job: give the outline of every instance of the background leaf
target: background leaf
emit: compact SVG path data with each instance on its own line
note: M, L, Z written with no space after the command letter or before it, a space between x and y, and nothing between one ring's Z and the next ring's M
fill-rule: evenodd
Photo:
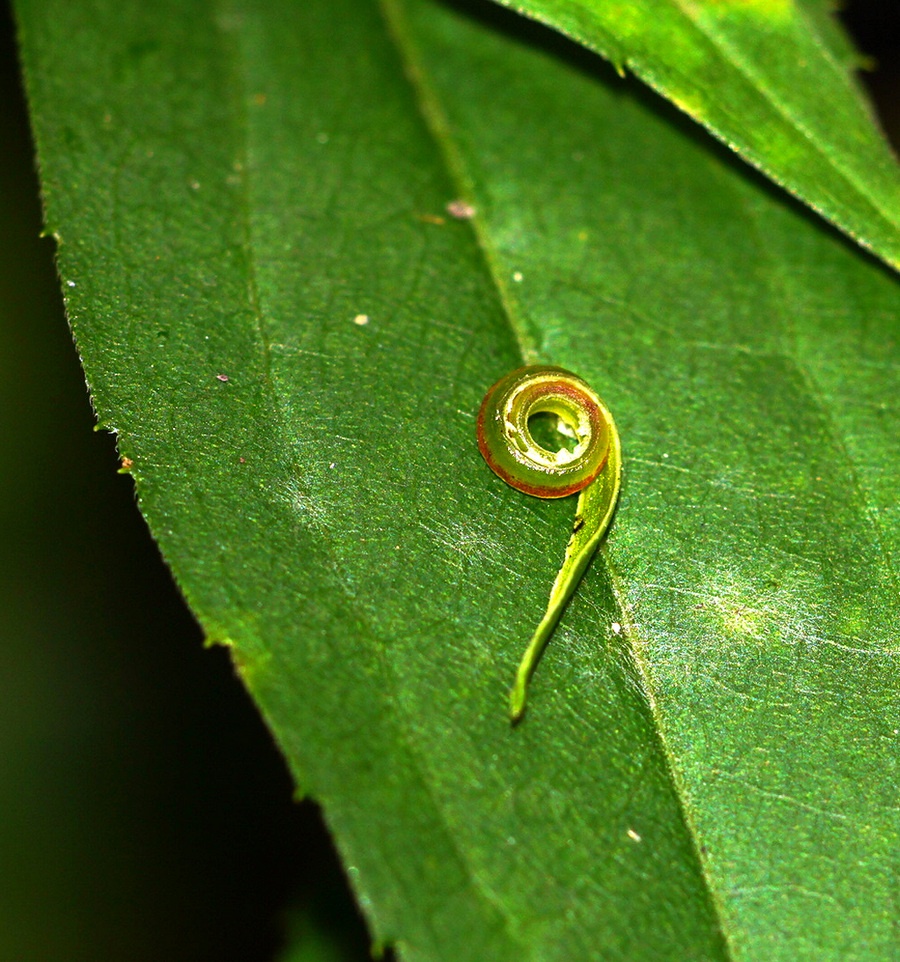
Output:
M438 7L414 7L410 26L392 6L392 24L441 149L422 122L378 10L346 0L346 5L169 9L96 5L89 32L73 5L22 2L19 7L51 226L61 236L60 261L72 319L100 413L133 463L144 511L193 606L213 638L228 642L303 786L323 801L355 884L382 938L398 937L404 958L434 958L889 958L890 886L895 841L891 539L897 535L887 481L896 451L895 364L895 281L635 90L569 50L543 51L541 34L514 41ZM518 361L521 349L575 367L597 385L619 419L631 471L606 562L593 566L539 672L529 721L510 733L504 714L505 690L563 552L571 506L530 502L490 477L472 444L472 419L485 386ZM462 184L479 206L475 233L443 212Z
M822 0L652 0L639 4L601 0L527 0L508 5L552 26L611 60L620 71L629 69L750 162L896 268L900 264L900 175L852 74L853 53Z

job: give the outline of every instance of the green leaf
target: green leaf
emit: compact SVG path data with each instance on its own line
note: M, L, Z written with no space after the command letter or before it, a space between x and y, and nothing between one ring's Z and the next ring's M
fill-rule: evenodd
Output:
M628 68L748 161L894 267L900 267L900 172L850 71L862 63L840 31L824 0L643 0L500 0L505 4L553 27L611 60L620 72Z
M409 960L889 960L897 850L896 508L898 286L890 275L639 88L531 26L493 12L486 23L430 2L379 8L366 0L236 3L19 0L18 9L50 229L56 233L70 316L102 423L118 432L148 522L210 639L227 644L305 791L321 800L375 935ZM505 694L563 556L573 505L532 500L501 483L480 459L473 432L483 391L524 356L573 367L599 391L617 417L626 459L622 501L607 548L576 593L533 681L528 719L511 731ZM478 210L473 221L449 217L444 206L462 193Z

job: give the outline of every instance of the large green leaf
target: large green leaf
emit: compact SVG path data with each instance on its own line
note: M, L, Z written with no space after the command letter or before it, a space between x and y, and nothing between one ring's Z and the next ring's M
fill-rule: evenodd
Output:
M18 7L50 229L56 233L69 311L102 423L117 431L150 525L210 638L228 644L303 788L321 800L374 930L410 960L889 959L894 948L892 891L897 859L895 647L897 512L891 479L898 452L896 280L634 86L530 28L518 37L435 4L389 5L387 23L370 1L204 3L19 0ZM480 460L472 430L483 390L524 356L570 365L596 386L617 415L626 455L625 491L607 551L588 574L536 675L528 720L510 730L505 691L563 554L573 505L534 501L505 487ZM443 207L463 191L479 210L473 222L448 218Z
M554 27L612 60L620 71L631 70L748 160L894 267L900 266L900 172L851 73L859 62L823 0L615 0L501 0L508 5Z

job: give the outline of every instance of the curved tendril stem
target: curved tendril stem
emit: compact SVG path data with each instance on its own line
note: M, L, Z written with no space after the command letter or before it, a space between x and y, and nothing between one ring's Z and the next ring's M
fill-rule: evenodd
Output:
M513 724L517 723L525 713L528 683L555 628L564 609L585 571L611 521L619 491L621 472L621 446L618 434L613 425L607 464L592 484L582 490L578 501L572 535L567 546L565 559L553 584L547 608L528 645L520 663L510 695L510 717Z
M518 668L513 686L510 692L510 718L515 725L525 713L528 684L553 631L574 588L562 585L562 592L557 592L559 576L553 590L548 607L529 643Z

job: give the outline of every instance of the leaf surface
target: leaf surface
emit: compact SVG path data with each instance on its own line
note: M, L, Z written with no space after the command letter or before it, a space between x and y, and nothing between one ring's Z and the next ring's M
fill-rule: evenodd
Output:
M151 528L210 639L228 644L302 787L321 800L375 934L410 960L890 959L897 830L895 649L897 514L891 479L897 463L897 287L892 277L638 89L534 27L479 21L434 4L375 6L367 1L117 4L18 0L21 30L50 228L57 234L69 313L103 425L117 430ZM526 723L509 729L505 694L563 555L574 505L535 501L504 486L479 459L473 421L485 388L525 357L571 366L593 383L615 413L625 447L626 485L607 550L588 573L536 674ZM462 194L478 209L473 221L451 217L445 205Z

